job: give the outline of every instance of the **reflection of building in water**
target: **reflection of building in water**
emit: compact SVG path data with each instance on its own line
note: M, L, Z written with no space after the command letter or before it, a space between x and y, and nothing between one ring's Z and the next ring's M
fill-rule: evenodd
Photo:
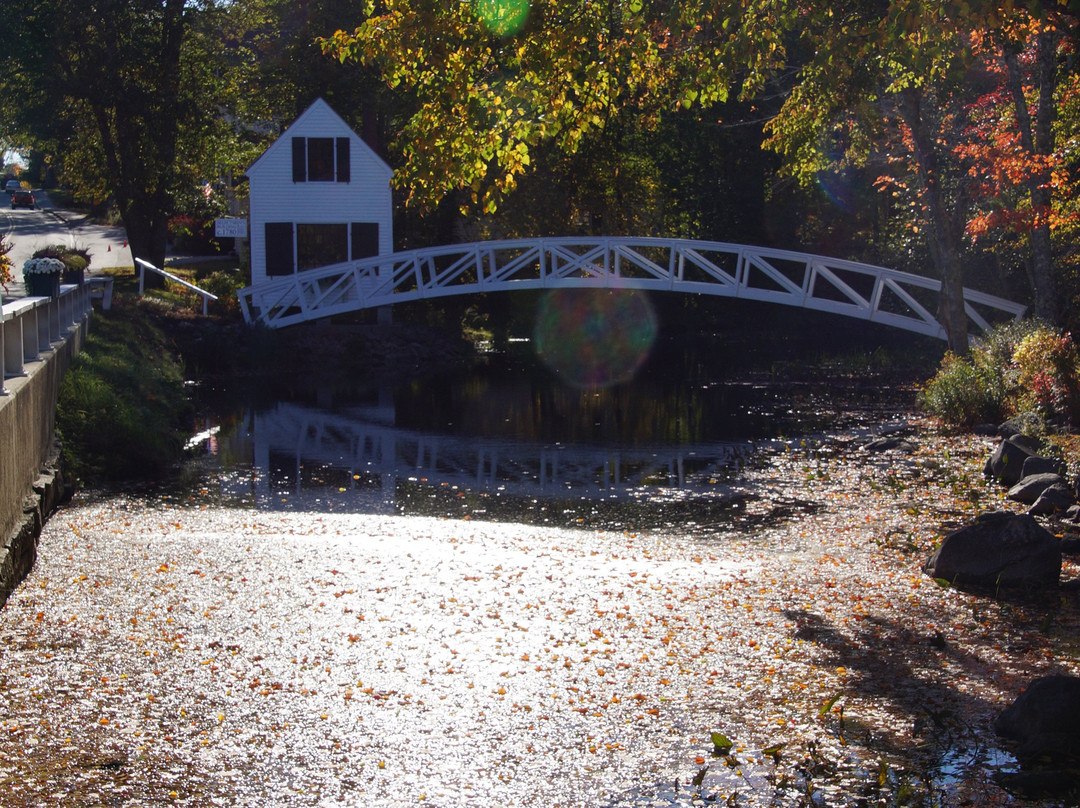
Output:
M237 449L253 458L255 506L267 510L342 510L367 513L394 513L399 484L536 499L620 500L666 489L720 496L736 491L730 480L752 448L750 442L727 442L690 446L623 447L553 445L440 435L394 428L393 406L384 400L377 406L334 412L284 402L269 411L255 413L248 421L250 450Z

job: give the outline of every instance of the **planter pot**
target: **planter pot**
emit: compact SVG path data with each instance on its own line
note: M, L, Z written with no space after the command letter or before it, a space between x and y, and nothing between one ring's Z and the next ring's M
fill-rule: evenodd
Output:
M63 271L62 282L66 284L78 284L80 285L84 283L85 269L75 269L67 268Z
M59 297L60 289L61 273L34 274L24 276L24 286L28 296L51 297Z

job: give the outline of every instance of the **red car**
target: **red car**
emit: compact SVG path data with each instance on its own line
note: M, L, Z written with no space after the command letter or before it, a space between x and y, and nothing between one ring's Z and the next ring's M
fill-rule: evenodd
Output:
M13 209L19 207L25 207L33 210L36 206L35 200L31 191L23 189L13 191L11 199L11 205Z

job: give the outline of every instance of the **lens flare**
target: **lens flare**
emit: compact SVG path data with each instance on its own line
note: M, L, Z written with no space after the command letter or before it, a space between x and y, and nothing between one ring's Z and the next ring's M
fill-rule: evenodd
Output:
M854 212L854 190L846 172L840 173L824 172L818 172L816 179L819 188L830 202L837 208L847 213Z
M476 0L475 9L479 17L492 32L501 37L511 36L517 33L523 26L529 11L529 5L528 0Z
M649 355L658 331L656 314L645 293L628 290L557 289L547 292L540 303L534 333L536 349L542 361L567 382L580 388L601 388L630 380Z

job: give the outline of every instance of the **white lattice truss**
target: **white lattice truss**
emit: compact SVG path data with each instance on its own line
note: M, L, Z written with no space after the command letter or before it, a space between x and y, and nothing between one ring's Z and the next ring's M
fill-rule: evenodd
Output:
M945 330L936 317L941 281L887 268L802 253L725 243L675 239L606 237L602 238L544 238L479 242L417 249L313 269L243 289L239 297L246 320L276 328L363 309L443 296L517 290L580 287L634 289L702 294L776 303L854 317L945 340ZM1020 319L1026 307L1008 300L965 288L964 294L970 332L975 336L1001 321Z

